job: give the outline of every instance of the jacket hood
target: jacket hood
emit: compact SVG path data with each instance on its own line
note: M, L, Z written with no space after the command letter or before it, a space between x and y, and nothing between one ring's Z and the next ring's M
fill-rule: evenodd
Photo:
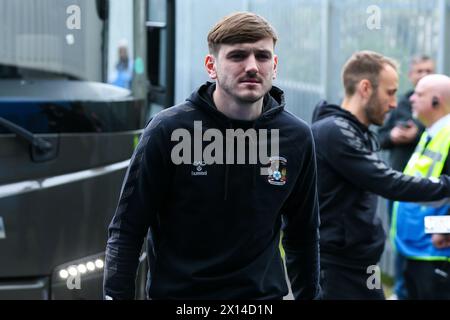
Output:
M363 124L351 113L340 106L332 104L328 104L326 100L321 100L316 106L313 113L312 122L313 123L326 118L336 116L344 118L351 122L361 129L364 133L365 132L369 131L367 127Z
M369 141L371 150L374 152L380 151L380 146L377 134L372 131L366 126L359 121L353 114L348 111L337 105L329 104L324 100L321 100L316 106L314 110L312 119L312 123L331 117L339 117L344 118L360 130L365 138Z
M186 100L201 109L220 122L223 126L227 127L231 119L219 111L215 105L213 100L212 95L216 87L216 84L212 82L207 82L194 91L191 96ZM274 86L273 86L271 90L264 96L262 113L257 120L269 120L274 118L278 114L284 110L285 103L284 92L280 89Z

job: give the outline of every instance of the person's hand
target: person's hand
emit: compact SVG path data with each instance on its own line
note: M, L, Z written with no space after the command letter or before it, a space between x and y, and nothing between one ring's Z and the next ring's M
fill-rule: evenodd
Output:
M390 138L393 144L407 144L412 142L416 139L418 132L418 128L414 122L410 120L407 122L407 126L404 126L398 125L393 128L390 133Z
M439 249L447 248L450 247L450 234L433 234L432 237L432 242L435 247Z

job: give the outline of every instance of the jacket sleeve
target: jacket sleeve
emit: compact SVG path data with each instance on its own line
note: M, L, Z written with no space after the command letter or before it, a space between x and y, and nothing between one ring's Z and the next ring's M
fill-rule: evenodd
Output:
M309 136L305 139L304 148L302 152L304 155L299 176L297 178L295 186L292 193L287 200L283 208L283 246L286 256L286 264L293 294L296 300L301 299L315 299L319 298L320 289L319 284L319 212L317 188L317 177L315 151L314 144L311 132L309 130Z
M448 176L443 176L438 180L422 178L410 176L394 170L386 165L379 157L376 153L367 148L364 137L345 121L338 118L334 120L335 124L320 140L322 143L326 144L326 148L321 148L321 157L345 180L363 190L367 190L392 200L415 202L439 200L445 198L450 197L450 180Z
M157 217L165 198L165 193L168 188L168 184L170 173L168 154L164 147L163 132L159 120L156 118L147 126L135 151L132 158L124 180L117 209L108 230L108 235L104 281L104 295L116 299L135 299L135 281L139 258L144 239L149 229L157 225Z
M428 206L432 207L437 208L441 207L445 205L449 205L450 206L450 198L445 199L436 201L429 202L425 202L419 203L424 206ZM450 157L447 156L447 158L444 164L443 170L441 174L445 175L449 175L450 173ZM450 207L448 211L447 213L449 216L450 212Z

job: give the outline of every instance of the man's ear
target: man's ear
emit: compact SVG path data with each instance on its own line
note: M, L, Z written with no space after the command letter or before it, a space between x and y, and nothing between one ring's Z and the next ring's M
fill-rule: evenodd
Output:
M367 99L369 99L371 96L373 92L373 87L371 83L368 79L364 79L360 81L358 85L358 91L362 98Z
M215 80L217 79L216 66L216 61L214 55L210 54L208 54L205 59L205 67L208 74L211 79Z
M277 76L277 72L278 60L278 56L276 55L274 55L274 59L273 74L273 79L275 80Z

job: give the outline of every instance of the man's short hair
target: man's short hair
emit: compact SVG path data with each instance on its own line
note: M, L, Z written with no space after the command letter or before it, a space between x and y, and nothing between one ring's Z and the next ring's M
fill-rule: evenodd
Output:
M353 54L345 64L343 68L342 78L346 96L352 96L355 94L357 85L361 80L365 79L369 80L375 91L378 88L379 82L379 77L381 72L387 65L393 67L397 72L398 68L398 63L394 60L372 51L361 51Z
M216 24L210 31L207 38L208 42L209 52L216 55L218 52L221 44L253 43L266 38L272 38L275 47L277 38L276 32L266 19L256 14L248 12L237 12L225 17Z
M412 57L410 61L410 68L411 68L415 65L419 63L429 61L433 61L431 57L425 54L420 54Z

